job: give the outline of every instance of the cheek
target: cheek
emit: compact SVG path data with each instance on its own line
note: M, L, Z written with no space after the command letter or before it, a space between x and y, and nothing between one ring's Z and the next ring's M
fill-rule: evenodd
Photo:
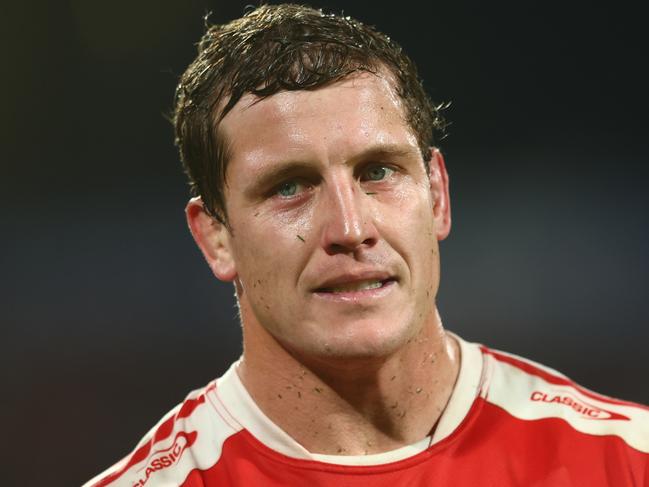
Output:
M386 227L394 227L401 236L412 245L428 243L431 237L434 241L434 216L431 196L427 186L420 185L405 185L394 192L384 209L378 217Z
M302 219L277 218L269 219L262 215L254 222L239 225L235 230L234 253L238 275L244 287L251 296L263 293L276 293L278 289L294 283L299 276L300 264L307 244L308 230Z
M260 244L249 232L240 232L237 237L246 242L238 246L235 259L242 291L238 298L244 301L259 321L270 322L269 313L282 308L277 305L277 300L283 296L286 283L285 277L290 273L286 268L279 265L283 256L279 252L280 246L267 245L272 239L263 240Z
M389 207L389 211L385 211L381 214L383 234L390 245L404 259L413 279L418 281L434 279L438 272L438 247L435 233L432 200L426 187L418 186L407 191L399 192Z
M256 240L251 239L249 234L243 235L242 233L241 237L245 238L245 243L237 247L235 258L239 277L245 290L252 294L254 289L266 286L274 271L277 272L277 260L281 259L282 255L281 251L282 247L275 240L275 245L271 245L272 238ZM276 278L281 278L281 275L277 275Z

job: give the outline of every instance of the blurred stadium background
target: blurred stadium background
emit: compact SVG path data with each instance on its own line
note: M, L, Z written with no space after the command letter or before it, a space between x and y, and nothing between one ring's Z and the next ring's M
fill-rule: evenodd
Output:
M193 57L207 10L215 23L240 16L247 1L43 1L30 2L6 2L1 8L2 96L0 182L2 237L0 241L0 350L4 428L2 485L77 486L126 454L144 433L190 390L221 374L240 353L240 336L231 288L215 281L190 238L182 214L188 193L165 115L170 110L176 80ZM450 136L441 144L451 176L454 229L442 246L442 280L439 303L446 326L466 338L538 360L603 393L649 404L649 177L647 36L639 3L622 2L385 2L324 0L311 5L352 15L397 39L415 60L435 102L449 101Z

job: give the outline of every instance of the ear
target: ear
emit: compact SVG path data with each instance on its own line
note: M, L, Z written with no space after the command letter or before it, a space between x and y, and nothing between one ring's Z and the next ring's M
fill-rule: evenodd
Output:
M188 203L185 210L187 220L192 236L200 249L213 273L219 280L229 282L234 280L237 276L236 268L233 257L230 232L226 226L209 215L206 211L200 197L194 197Z
M451 224L450 197L449 188L449 178L445 166L444 158L438 148L431 147L431 159L429 165L429 173L430 189L433 200L433 211L435 226L437 241L443 240L450 234Z

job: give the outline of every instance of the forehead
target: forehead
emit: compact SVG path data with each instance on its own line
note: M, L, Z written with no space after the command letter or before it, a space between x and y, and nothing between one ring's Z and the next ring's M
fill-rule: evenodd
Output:
M262 99L250 94L245 95L222 120L220 129L228 143L231 164L234 160L253 161L257 159L304 157L344 158L353 156L354 151L365 149L368 144L405 144L417 147L416 138L405 118L402 103L389 76L369 73L360 73L314 90L284 91Z

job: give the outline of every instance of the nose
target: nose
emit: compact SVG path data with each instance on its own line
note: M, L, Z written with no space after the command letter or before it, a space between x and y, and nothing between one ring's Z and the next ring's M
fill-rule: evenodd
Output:
M370 247L376 244L378 236L369 208L371 196L365 194L351 175L344 175L340 174L333 178L327 186L321 209L324 220L324 224L322 232L322 246L329 255L354 252L363 247Z

